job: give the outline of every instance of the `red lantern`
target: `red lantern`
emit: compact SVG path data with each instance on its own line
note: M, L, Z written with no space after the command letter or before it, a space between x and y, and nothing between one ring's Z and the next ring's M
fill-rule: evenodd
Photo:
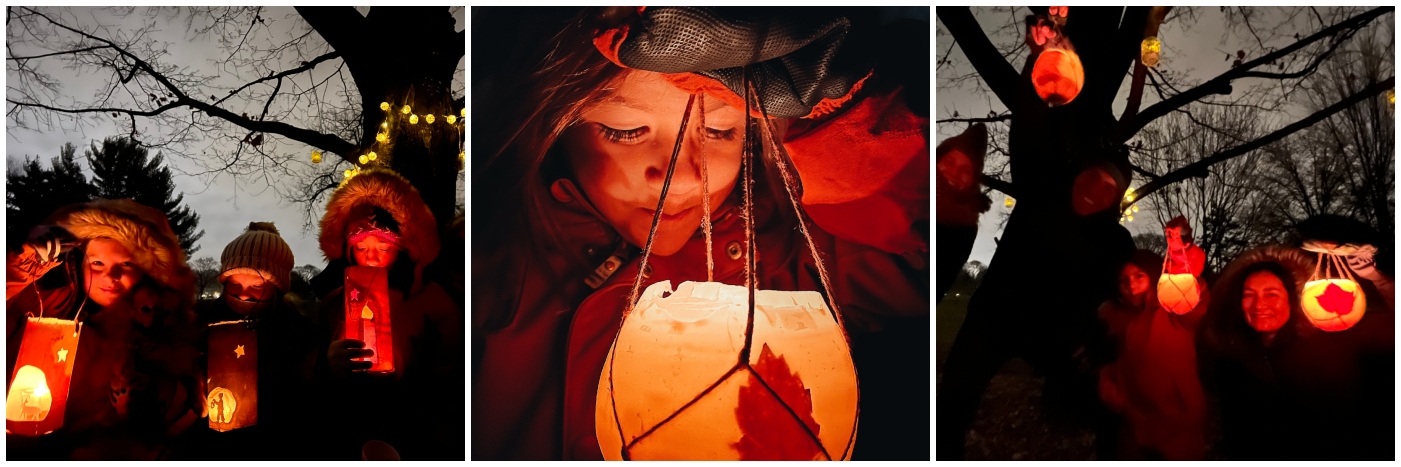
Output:
M74 363L77 356L81 325L75 321L52 318L41 318L29 317L27 321L8 391L6 405L7 433L25 436L38 436L50 433L63 426L65 410Z
M387 278L388 270L383 268L360 266L351 266L346 269L345 284L344 288L346 308L345 331L345 339L363 340L365 349L374 351L373 355L364 360L373 363L368 371L378 373L390 373L394 371L393 362L392 335Z
M1072 187L1072 207L1078 215L1085 216L1100 212L1118 204L1121 187L1126 184L1120 171L1111 165L1105 164L1096 164L1085 169L1077 176Z
M1052 40L1038 56L1031 72L1032 82L1038 95L1052 107L1068 104L1076 98L1082 89L1085 77L1081 61L1068 40L1061 35L1058 40Z
M669 280L648 286L633 311L624 320L600 376L596 402L596 432L602 454L608 460L849 460L857 426L857 379L844 333L819 293L756 290L752 325L748 325L748 292L745 287L709 282L684 282L672 293ZM748 360L740 358L748 336L750 340Z
M1201 284L1197 277L1204 267L1204 253L1196 245L1182 241L1182 229L1187 228L1185 219L1179 216L1165 227L1165 236L1169 247L1157 287L1159 304L1165 309L1175 314L1186 314L1195 309L1201 299Z
M1331 332L1342 331L1350 328L1362 319L1366 306L1365 296L1343 257L1351 253L1353 248L1345 245L1341 247L1321 245L1310 241L1303 246L1307 250L1317 252L1319 256L1314 273L1306 284L1302 293L1301 303L1305 316L1318 329Z
M224 432L257 424L258 416L258 359L256 330L251 329L249 321L225 321L209 325L208 354L208 392L207 396L209 427L216 431Z

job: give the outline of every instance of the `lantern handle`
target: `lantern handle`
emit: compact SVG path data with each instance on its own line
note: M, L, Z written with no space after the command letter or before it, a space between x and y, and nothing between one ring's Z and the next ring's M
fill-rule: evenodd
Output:
M702 211L703 217L701 226L705 237L707 273L707 282L714 282L714 267L712 231L708 184L708 160L705 149L706 138L700 138L700 150L702 182ZM704 93L697 93L697 97L699 125L703 130L705 128Z
M640 288L643 278L643 273L646 269L654 238L663 212L664 204L672 179L692 109L697 96L693 93L688 99L671 157L658 202L640 261L638 271L633 284L627 307L623 315L624 320L636 305Z

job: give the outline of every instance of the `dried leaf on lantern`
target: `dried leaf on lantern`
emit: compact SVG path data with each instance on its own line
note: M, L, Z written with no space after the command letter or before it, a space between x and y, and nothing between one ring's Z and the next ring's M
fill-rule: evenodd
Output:
M748 382L740 390L735 414L742 436L734 445L740 460L791 460L800 459L821 460L825 457L821 447L807 432L818 436L821 427L812 416L812 403L809 389L804 386L800 376L790 369L783 357L775 355L765 343L761 350L759 360L752 372L748 372ZM795 420L789 412L790 408L801 420Z
M1355 300L1355 294L1344 290L1335 283L1329 283L1321 294L1318 295L1317 300L1320 306L1327 311L1339 315L1346 315L1352 312L1353 304Z

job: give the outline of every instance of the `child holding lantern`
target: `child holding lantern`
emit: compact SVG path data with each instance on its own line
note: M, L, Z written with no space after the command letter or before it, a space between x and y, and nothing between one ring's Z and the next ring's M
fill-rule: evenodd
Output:
M100 200L64 207L33 231L20 251L7 254L7 378L14 374L16 359L32 321L26 323L29 316L80 321L76 349L63 348L43 357L72 362L72 379L66 388L48 387L48 392L67 391L62 427L37 439L7 434L8 458L42 458L88 460L152 460L167 457L169 440L192 426L199 418L203 406L196 363L199 352L192 310L194 299L194 276L177 239L161 211L129 200Z
M218 279L222 286L221 296L199 310L199 321L205 336L200 347L205 349L209 401L207 418L211 421L194 429L179 457L183 459L235 460L242 459L303 459L313 452L295 443L300 433L310 426L311 413L303 401L310 391L318 338L313 324L284 298L291 287L291 271L295 263L292 251L272 223L252 222L246 231L228 244L220 255L221 269ZM211 337L216 333L238 334L230 341ZM261 449L243 449L239 446L255 442ZM251 378L255 384L245 385Z
M462 459L465 434L454 410L442 410L443 404L459 407L464 381L462 313L440 285L424 280L423 271L438 255L440 246L434 217L418 193L402 176L376 167L349 178L331 197L321 223L320 242L322 250L328 261L348 260L345 285L322 298L324 358L318 370L319 390L326 412L320 417L329 426L327 442L335 458L358 458L362 445L371 440L383 441L396 449L404 459Z

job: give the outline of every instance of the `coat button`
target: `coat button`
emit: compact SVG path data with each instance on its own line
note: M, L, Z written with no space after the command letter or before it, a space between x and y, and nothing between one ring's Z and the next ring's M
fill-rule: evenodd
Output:
M732 241L727 245L726 252L730 259L734 260L738 260L742 255L742 251L740 243L736 241Z

